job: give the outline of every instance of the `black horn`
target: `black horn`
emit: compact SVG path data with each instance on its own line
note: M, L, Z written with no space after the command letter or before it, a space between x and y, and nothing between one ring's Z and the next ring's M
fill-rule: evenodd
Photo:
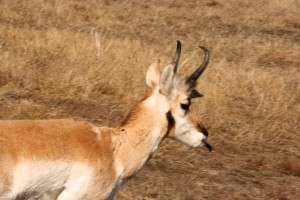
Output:
M186 83L192 85L190 86L194 86L197 80L206 68L209 62L210 54L208 49L202 46L198 46L202 49L203 49L204 53L205 53L204 60L200 66L196 69L192 75L187 78Z
M174 66L174 73L175 75L177 71L177 67L179 62L181 51L181 42L179 41L177 41L177 46L175 55L173 60Z

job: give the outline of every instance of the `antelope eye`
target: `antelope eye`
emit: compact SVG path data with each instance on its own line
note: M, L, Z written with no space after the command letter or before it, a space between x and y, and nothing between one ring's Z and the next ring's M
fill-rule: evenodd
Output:
M190 104L188 103L189 104L185 104L181 103L180 105L182 109L186 111L190 109L189 108Z

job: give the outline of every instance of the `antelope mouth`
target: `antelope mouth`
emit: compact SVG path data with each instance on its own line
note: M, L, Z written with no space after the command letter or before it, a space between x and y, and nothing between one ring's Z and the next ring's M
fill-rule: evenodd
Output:
M212 150L212 145L211 145L205 141L204 140L202 141L207 149L211 152Z

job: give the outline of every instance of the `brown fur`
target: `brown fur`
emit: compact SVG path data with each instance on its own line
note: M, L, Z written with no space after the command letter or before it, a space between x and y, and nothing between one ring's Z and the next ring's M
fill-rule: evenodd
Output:
M0 150L11 156L17 162L21 159L34 157L38 157L39 159L54 160L60 159L75 160L87 159L88 154L88 159L93 161L100 157L106 159L112 154L112 141L109 133L101 134L101 141L97 140L95 133L92 129L94 126L86 122L71 120L73 119L62 119L60 120L45 120L25 121L27 120L19 121L0 121L1 133L1 138L5 140L4 144L0 146ZM100 144L106 144L104 145L98 145Z

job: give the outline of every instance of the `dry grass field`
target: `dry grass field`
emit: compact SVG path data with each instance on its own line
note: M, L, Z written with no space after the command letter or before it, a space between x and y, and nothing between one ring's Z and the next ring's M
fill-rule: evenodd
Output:
M205 149L192 149L171 140L166 140L158 151L140 173L123 187L117 196L116 200L142 199L207 200L260 199L295 200L300 198L300 9L300 0L185 0L151 0L147 1L129 0L33 0L29 1L9 0L0 0L0 119L27 119L74 118L89 121L99 125L116 126L125 118L132 105L142 97L145 90L145 74L148 66L157 58L161 58L164 64L168 63L172 57L176 47L176 40L180 40L183 45L180 73L184 76L192 72L202 59L202 53L197 46L204 45L211 51L211 62L199 81L198 90L205 94L204 98L193 100L192 109L210 132L209 142L215 147L211 154Z

